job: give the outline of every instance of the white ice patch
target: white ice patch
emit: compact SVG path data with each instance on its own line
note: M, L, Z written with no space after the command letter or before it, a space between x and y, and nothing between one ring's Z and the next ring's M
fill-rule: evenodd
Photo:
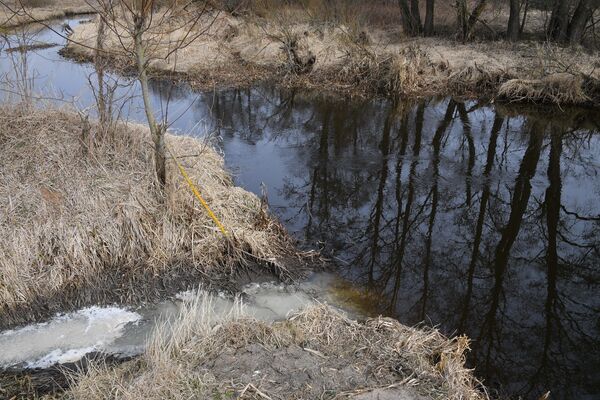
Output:
M260 320L269 321L282 320L289 316L290 313L298 311L306 307L314 304L313 298L308 294L282 284L270 283L254 283L245 286L242 291L246 296L245 303L245 310L248 315Z
M126 325L140 320L141 316L138 313L115 307L89 307L70 314L58 315L48 322L30 325L22 328L4 332L0 334L0 367L6 367L23 364L30 368L44 368L52 365L76 361L82 358L85 354L96 351L104 351L118 338L122 336Z

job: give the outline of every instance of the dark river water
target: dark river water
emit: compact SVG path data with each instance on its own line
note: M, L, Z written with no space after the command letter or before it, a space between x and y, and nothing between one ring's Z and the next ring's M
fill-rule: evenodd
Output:
M349 284L339 288L339 295L362 301L367 313L393 315L404 323L434 325L449 335L467 334L472 340L469 364L492 391L533 400L550 389L553 399L599 399L600 389L600 113L581 109L545 109L458 101L443 97L397 103L381 100L348 100L307 91L279 89L269 85L196 93L184 85L154 81L152 88L157 111L168 115L174 131L212 138L222 152L237 184L259 195L265 187L272 210L305 247L320 249L337 263L339 273ZM56 104L59 98L84 108L93 104L91 85L97 85L94 68L61 59L55 47L22 55L2 52L0 67L4 99L13 101L22 86ZM143 121L137 85L121 77L114 96L124 118ZM36 33L37 41L64 42L49 30Z

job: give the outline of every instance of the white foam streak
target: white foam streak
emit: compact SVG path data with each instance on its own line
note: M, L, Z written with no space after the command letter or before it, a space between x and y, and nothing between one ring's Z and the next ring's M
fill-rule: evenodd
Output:
M0 367L6 367L24 363L28 368L44 368L57 363L63 363L76 361L88 353L96 351L104 351L118 338L122 335L126 325L140 320L141 316L137 313L116 307L89 307L70 314L57 315L49 322L31 325L18 329L7 331L0 334Z

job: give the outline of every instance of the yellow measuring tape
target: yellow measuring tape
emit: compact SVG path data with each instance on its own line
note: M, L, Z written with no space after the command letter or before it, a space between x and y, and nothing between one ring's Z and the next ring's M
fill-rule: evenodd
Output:
M171 156L175 162L181 174L188 185L196 197L200 202L207 212L208 214L215 223L224 236L228 235L227 231L223 225L212 211L205 200L204 200L199 191L192 181L183 167L179 162L171 150L169 146L164 143Z

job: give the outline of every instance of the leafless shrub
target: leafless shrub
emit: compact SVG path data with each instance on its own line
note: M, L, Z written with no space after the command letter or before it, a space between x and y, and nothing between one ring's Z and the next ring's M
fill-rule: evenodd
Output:
M287 74L303 74L311 71L316 61L316 56L304 44L302 40L307 32L298 29L298 21L295 16L295 12L288 8L280 8L272 12L268 19L263 19L255 20L255 22L265 36L270 39L280 44L281 51L284 55L284 63L282 67Z

